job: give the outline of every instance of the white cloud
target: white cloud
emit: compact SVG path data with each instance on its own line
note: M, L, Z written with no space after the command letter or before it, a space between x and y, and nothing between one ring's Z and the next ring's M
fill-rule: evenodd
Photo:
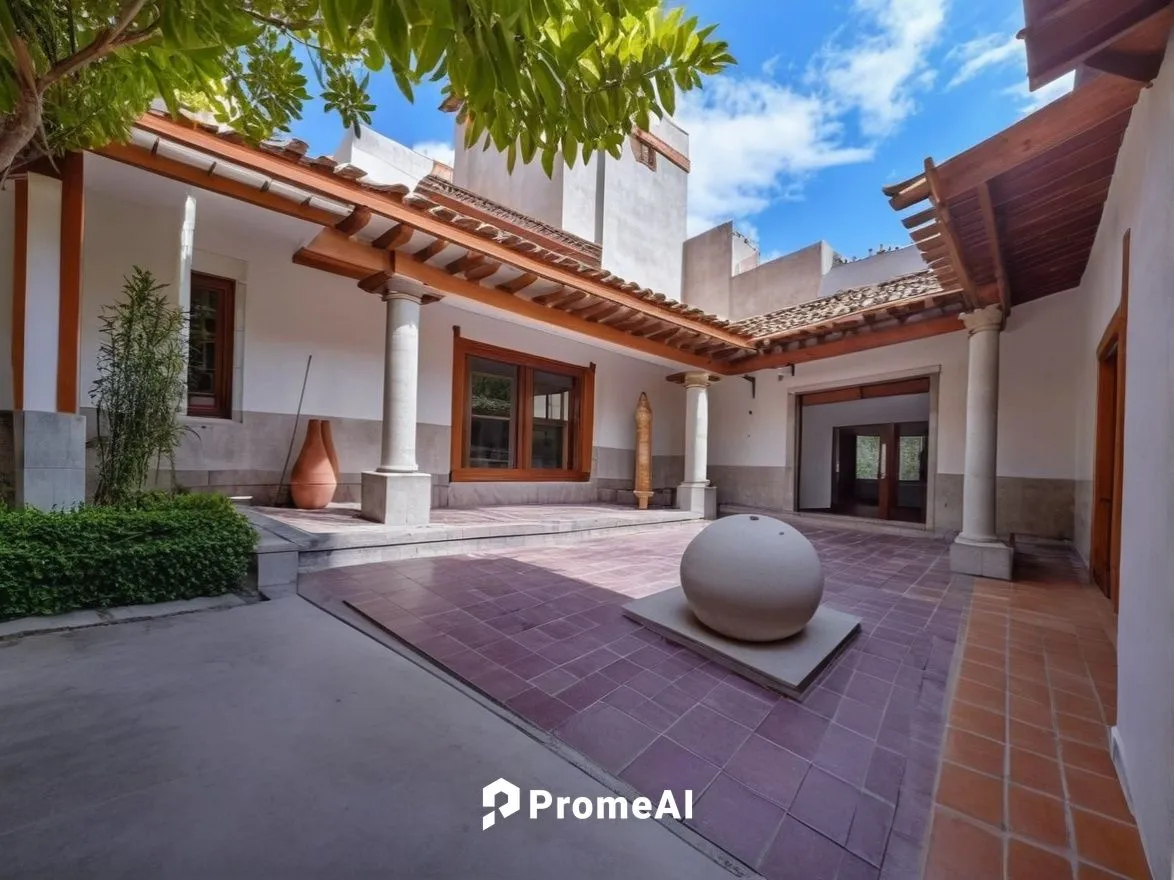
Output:
M1020 83L1004 90L1004 93L1018 100L1020 105L1020 112L1024 115L1031 113L1067 94L1072 90L1075 80L1075 73L1068 73L1033 92L1029 91L1026 78Z
M871 159L871 148L844 146L841 123L829 114L827 104L817 97L801 95L787 87L763 80L720 77L711 80L702 92L687 93L676 118L690 134L690 154L693 161L689 189L689 229L691 235L731 218L743 219L764 211L773 201L797 197L796 187L806 175L830 167Z
M678 109L678 119L690 135L689 231L693 234L728 219L746 220L778 201L800 198L805 179L822 169L871 160L877 142L894 131L916 108L916 94L932 85L933 74L925 59L942 32L948 0L853 0L853 27L836 33L809 63L802 85L791 86L773 80L779 59L771 58L762 67L761 75L741 79L731 75L715 77L699 92L688 93Z
M946 0L854 0L853 13L856 24L855 33L829 43L815 59L810 73L843 112L858 111L862 133L871 138L883 138L893 133L902 122L916 111L916 95L933 84L934 72L927 62L928 51L938 42L945 22Z
M972 79L989 69L1011 64L1015 64L1021 67L1025 66L1024 43L1014 35L989 34L971 40L957 46L948 53L946 62L960 62L958 69L946 88L951 89Z
M439 141L423 141L415 144L410 148L414 151L443 164L452 167L455 157L455 152L453 147L450 143Z

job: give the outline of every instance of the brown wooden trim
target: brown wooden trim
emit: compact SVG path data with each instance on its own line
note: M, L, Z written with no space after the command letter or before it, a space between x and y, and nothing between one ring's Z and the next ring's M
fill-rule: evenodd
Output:
M415 232L413 228L403 223L395 223L389 229L377 237L372 243L374 247L390 250L394 250L408 242Z
M637 128L632 131L633 137L641 141L687 173L691 171L691 162L684 154L672 147L662 139L646 131Z
M985 231L988 239L991 259L994 267L994 272L999 294L999 301L1005 316L1009 314L1011 309L1011 295L1000 240L999 224L992 201L989 182L984 182L977 190Z
M459 327L453 327L452 441L450 453L450 482L583 482L590 480L593 440L595 364L584 367L468 339L460 335ZM464 465L464 453L470 431L470 410L468 398L468 359L471 355L518 366L518 408L515 443L517 468L471 468ZM532 433L532 374L535 370L571 376L576 380L568 421L576 445L572 452L571 468L556 470L529 467Z
M809 406L863 399L871 399L884 397L925 393L930 392L930 377L916 377L916 378L858 385L799 395L799 403L803 406Z
M84 189L84 153L69 153L61 160L62 184L60 231L59 309L56 405L59 413L77 413L79 408L79 390L82 272L85 200Z
M216 289L220 293L217 301L215 385L213 392L213 403L209 405L195 405L190 402L190 390L187 414L194 416L228 419L232 416L232 392L234 363L235 280L197 272L191 272L191 281L193 288L197 283L202 286Z
M15 194L13 281L11 357L14 409L24 409L24 386L27 274L29 201L27 179L16 179L15 184Z
M721 339L736 347L751 348L749 341L731 332L688 316L672 312L631 292L580 275L572 268L546 262L537 257L508 247L422 211L414 210L389 195L365 188L354 182L242 144L236 143L163 117L146 114L135 123L139 129L177 142L193 150L230 162L334 200L353 205L363 204L387 219L408 223L426 235L438 237L463 248L483 252L492 258L548 281L582 289L603 299L610 299L684 327Z

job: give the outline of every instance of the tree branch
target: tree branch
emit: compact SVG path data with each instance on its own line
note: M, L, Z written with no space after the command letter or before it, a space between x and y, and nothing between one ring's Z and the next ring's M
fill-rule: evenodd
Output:
M102 32L89 44L84 48L53 66L39 81L38 88L42 95L46 89L95 60L125 45L118 42L130 26L148 0L129 0L112 27Z

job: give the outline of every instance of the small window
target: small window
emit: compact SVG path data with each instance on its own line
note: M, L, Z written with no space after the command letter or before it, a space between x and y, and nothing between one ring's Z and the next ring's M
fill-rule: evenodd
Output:
M191 278L187 411L189 415L219 418L232 418L233 324L235 305L235 284L232 280L193 272Z
M905 482L920 482L925 480L924 468L926 447L928 438L924 435L907 435L899 437L899 467L898 480Z
M590 475L593 369L560 363L478 343L457 337L454 354L454 423L452 479L456 481L495 480L586 480Z

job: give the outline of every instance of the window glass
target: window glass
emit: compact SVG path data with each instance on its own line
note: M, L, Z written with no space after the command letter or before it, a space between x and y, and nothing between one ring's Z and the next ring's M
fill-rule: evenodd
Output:
M518 367L479 357L470 357L469 362L469 383L470 433L465 466L476 468L517 468L515 445L517 406Z
M926 445L927 437L919 435L917 436L903 436L899 438L899 466L898 479L902 481L920 481L922 477L922 462Z
M189 318L188 381L188 411L192 414L227 418L231 416L232 354L233 335L232 328L234 285L231 280L192 273Z
M858 435L856 439L857 448L856 453L856 479L875 480L880 477L880 451L881 447L879 435Z
M531 467L538 469L570 469L572 465L570 418L574 379L570 376L534 370L532 377Z

